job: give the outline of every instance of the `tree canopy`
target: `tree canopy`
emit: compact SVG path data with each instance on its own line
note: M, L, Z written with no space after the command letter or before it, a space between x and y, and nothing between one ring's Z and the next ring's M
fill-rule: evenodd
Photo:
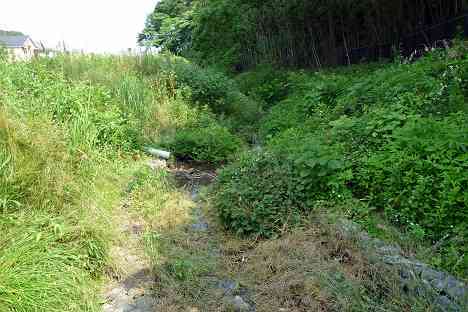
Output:
M145 28L138 38L139 42L147 46L153 46L170 51L175 54L180 54L189 49L191 45L193 25L193 15L194 9L192 0L162 0L157 4L153 13L148 16Z
M0 35L7 36L12 36L21 35L25 35L21 32L17 31L12 31L0 30Z
M399 48L397 44L404 40L412 41L416 44L429 44L455 32L456 25L451 19L460 15L466 8L466 0L417 0L413 1L397 0L391 1L379 0L206 0L162 0L157 5L153 13L148 17L145 29L140 35L140 42L147 45L159 47L177 54L190 54L205 62L217 62L237 69L247 68L259 63L265 62L293 67L316 67L339 64L345 61L351 62L353 58L388 57L392 49ZM363 47L376 47L371 50L354 56L352 53ZM436 25L440 26L431 32L424 31ZM411 34L416 38L407 38Z

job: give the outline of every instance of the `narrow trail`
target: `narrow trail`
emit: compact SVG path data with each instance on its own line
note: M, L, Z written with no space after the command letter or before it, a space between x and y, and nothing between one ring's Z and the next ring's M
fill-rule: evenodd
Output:
M246 312L252 312L256 311L255 305L252 299L252 291L244 287L240 282L234 278L225 276L226 269L223 265L224 261L221 243L217 238L219 229L214 224L210 224L210 219L207 215L206 202L200 198L200 192L202 187L211 184L216 175L215 171L204 168L200 169L192 168L178 168L174 172L177 181L184 189L190 193L190 196L195 205L191 212L192 221L187 228L186 234L188 239L193 241L204 240L206 245L211 246L208 251L209 255L217 268L211 271L206 272L198 277L201 288L205 288L203 293L211 298L202 298L201 302L204 307L199 308L193 308L189 311L223 311Z
M156 299L153 295L153 290L155 286L155 279L152 273L150 262L144 253L141 246L141 237L144 233L146 224L142 219L136 219L128 212L131 207L131 203L127 198L118 211L119 215L118 219L121 220L120 229L125 240L118 246L114 246L111 250L111 257L119 262L118 267L124 272L114 272L112 282L105 287L104 293L105 303L103 306L103 312L152 312L156 303Z

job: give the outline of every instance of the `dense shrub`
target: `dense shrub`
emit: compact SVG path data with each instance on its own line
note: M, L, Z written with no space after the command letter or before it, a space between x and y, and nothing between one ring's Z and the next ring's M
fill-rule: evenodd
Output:
M234 164L222 170L218 178L218 187L215 194L215 205L219 213L222 222L226 228L238 234L243 235L255 234L265 236L270 236L279 231L287 221L297 221L301 209L304 209L303 205L292 196L294 187L292 182L293 171L290 163L281 161L271 154L247 154Z
M289 74L290 94L273 107L261 122L260 135L266 145L266 152L233 165L221 174L216 201L222 219L227 228L243 234L253 233L270 235L305 211L318 199L358 199L369 211L359 216L369 216L376 211L388 221L407 233L417 233L418 241L437 245L439 249L433 252L433 263L459 275L465 275L468 270L466 245L468 221L467 184L467 107L468 82L466 53L442 52L436 51L414 63L394 63L383 66L362 66L313 74L300 72ZM276 174L274 178L267 174L266 170ZM275 190L268 188L271 183ZM319 167L309 166L318 163Z
M166 84L158 87L168 88L173 92L179 94L193 106L197 108L206 107L216 115L217 119L222 120L222 124L241 136L250 141L252 140L251 135L256 131L262 110L261 105L241 91L236 81L228 76L223 72L211 67L202 67L196 64L190 62L183 58L162 54L164 55L152 56L148 55L141 58L136 64L136 69L143 74L153 76L165 76Z
M402 127L394 131L391 141L381 150L371 155L362 162L362 167L357 168L356 177L357 189L360 194L365 194L371 204L384 210L388 219L395 223L409 228L420 227L424 236L432 240L437 241L445 237L461 239L465 242L459 246L459 252L445 260L446 267L450 268L458 262L462 267L456 269L460 271L468 270L466 259L466 241L468 237L467 227L468 223L468 199L467 195L468 183L468 121L465 116L457 115L438 120L431 118L413 118ZM465 257L465 261L459 262L460 257Z
M432 54L413 64L389 64L385 66L373 66L353 67L343 70L313 74L300 73L290 74L290 84L291 94L272 109L271 113L265 117L261 124L260 133L264 139L269 139L287 129L312 119L319 123L326 123L344 115L350 117L363 117L377 109L385 109L389 112L403 110L405 114L420 114L424 116L436 115L442 116L459 111L467 111L467 82L468 60L463 58L453 59L448 59L445 53L441 54L437 52Z
M345 114L349 116L361 116L378 107L386 107L400 105L408 109L423 115L440 114L446 114L464 109L464 104L462 78L465 74L466 68L466 60L447 61L436 55L431 55L415 64L392 64L368 74L363 73L360 79L345 89L341 96L336 99L338 113Z
M291 94L285 99L279 102L276 106L271 109L270 113L263 118L260 127L260 135L264 140L268 140L285 130L292 128L309 121L316 124L316 128L322 124L326 123L334 117L333 111L336 105L337 97L342 94L351 79L348 75L324 74L319 73L313 74L299 73L290 74L290 82Z
M190 87L191 93L191 98L193 102L207 105L216 113L232 114L234 111L234 107L235 103L231 102L234 86L229 78L217 71L212 69L202 69L190 63L184 63L180 64L176 64L175 70L178 82L185 86Z
M275 147L263 152L245 154L240 161L222 170L218 180L215 198L215 204L225 228L242 235L254 234L260 236L269 237L277 233L289 224L295 224L300 220L300 216L310 211L316 200L329 198L335 191L341 177L335 174L339 169L343 169L344 164L336 150L331 149L315 138L308 138L299 132L291 132L277 140Z
M242 99L242 95L235 81L222 72L214 68L208 67L202 67L196 64L190 62L183 58L168 55L152 56L149 55L142 58L141 62L137 64L136 69L147 75L166 73L172 73L175 75L176 89L186 89L186 95L193 103L202 106L208 106L214 113L232 115L239 114L240 110L244 108L244 103L239 103L239 99Z
M267 64L259 65L253 70L239 75L235 78L238 81L240 90L245 94L256 99L261 103L263 103L263 108L268 109L287 97L290 90L289 76L286 71L278 70Z
M213 118L208 115L202 114L194 123L190 124L183 128L177 130L173 139L167 143L168 148L173 151L175 156L180 159L217 164L221 164L234 159L242 147L242 141L225 127L218 124Z

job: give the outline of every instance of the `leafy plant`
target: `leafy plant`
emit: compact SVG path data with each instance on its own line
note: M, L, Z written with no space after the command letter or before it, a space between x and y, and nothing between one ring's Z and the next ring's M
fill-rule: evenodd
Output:
M243 145L241 139L232 134L228 129L218 124L215 120L210 117L206 117L199 120L195 123L185 128L179 129L172 140L166 144L173 151L176 157L182 159L215 164L225 163L230 160L233 160L241 149Z
M317 200L330 198L340 185L342 177L336 174L339 169L343 169L344 163L339 154L334 151L315 138L305 138L299 133L289 133L280 139L268 150L263 152L246 154L237 162L222 170L218 179L214 201L222 222L226 228L240 235L254 235L270 237L282 231L285 227L298 224L303 214L310 212ZM302 139L304 144L300 145L294 143Z
M287 71L278 70L274 69L271 65L263 64L256 67L254 70L239 75L235 78L239 83L240 90L245 94L263 103L263 108L268 109L286 98L290 90L289 78Z
M468 223L467 212L468 203L465 191L468 187L467 162L468 139L467 135L468 131L466 117L462 116L453 116L440 120L421 118L413 119L400 129L395 130L392 141L380 151L372 155L363 163L356 176L357 187L362 194L366 193L371 204L384 210L389 220L408 228L411 232L416 228L422 231L432 240L440 240L444 235L467 237L466 227ZM445 259L448 263L466 255L466 250L460 245L459 256L451 260Z

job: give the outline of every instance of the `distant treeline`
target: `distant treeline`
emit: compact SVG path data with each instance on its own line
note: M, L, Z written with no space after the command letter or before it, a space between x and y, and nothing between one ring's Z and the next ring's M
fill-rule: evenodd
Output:
M0 30L0 36L9 36L24 35L22 32L16 31L12 31Z
M152 45L207 62L221 63L240 70L265 62L291 67L311 67L330 66L376 59L380 57L390 57L393 50L403 49L403 54L408 54L422 45L430 45L439 40L453 37L457 32L457 25L465 23L465 29L468 29L467 21L461 18L467 11L467 0L461 0L299 0L163 0L158 3L153 14L148 17L146 28L140 36L141 42Z

